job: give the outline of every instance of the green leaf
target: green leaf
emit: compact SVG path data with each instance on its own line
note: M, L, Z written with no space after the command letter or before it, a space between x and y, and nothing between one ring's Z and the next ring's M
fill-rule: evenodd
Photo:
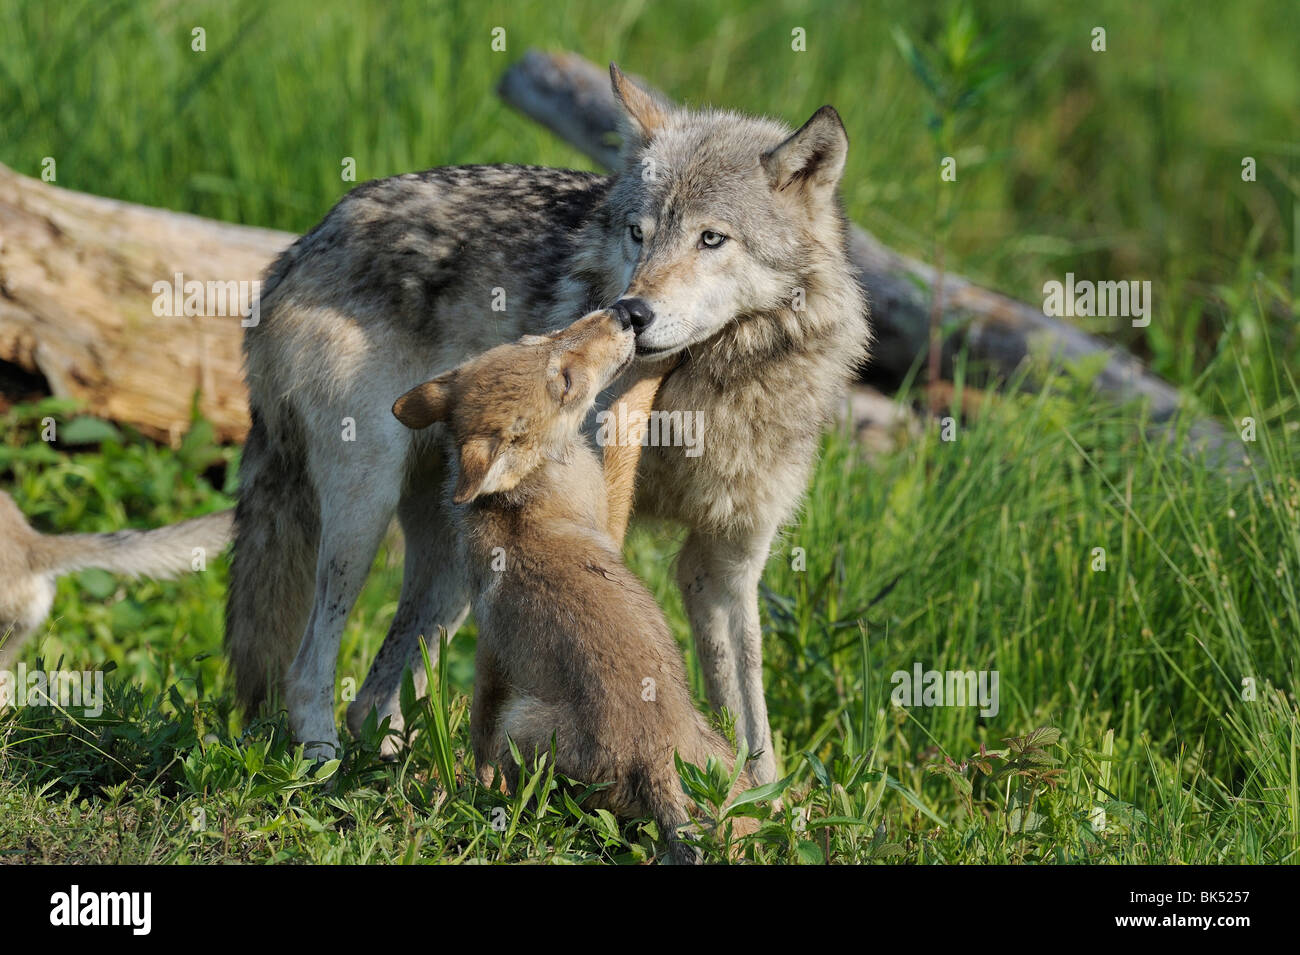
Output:
M57 430L57 441L62 444L75 445L109 443L123 444L124 440L120 431L110 422L90 416L81 416L71 420Z
M195 421L182 440L177 453L187 469L200 473L223 459L223 452L216 444L214 427L208 420L199 418Z
M842 816L829 816L809 819L804 827L809 830L831 826L868 826L870 821L862 817Z
M621 842L621 839L619 826L615 818L608 810L602 808L595 810L595 817L599 819L602 828L605 834L612 838Z
M804 753L804 757L809 764L818 782L822 787L827 789L831 788L831 782L830 775L822 761L816 755L809 751Z
M729 804L723 818L734 810L740 807L775 798L782 794L788 787L794 778L794 774L790 774L782 779L771 783L765 784L743 791Z
M797 843L796 848L796 853L799 860L802 864L808 864L819 865L825 863L825 858L821 847L814 842L805 840Z
M95 598L99 600L105 600L112 596L117 590L119 585L115 575L95 567L78 572L77 579L81 587Z
M928 818L940 826L946 826L943 820L921 802L914 793L900 782L884 772L878 773L868 773L863 776L863 782L877 782L883 780L889 788L901 794L906 801Z
M319 766L314 775L312 782L321 782L330 778L336 773L341 763L340 759L336 758L328 760Z

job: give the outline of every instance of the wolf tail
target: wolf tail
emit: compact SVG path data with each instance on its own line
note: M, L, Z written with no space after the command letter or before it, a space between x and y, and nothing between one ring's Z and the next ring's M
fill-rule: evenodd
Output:
M247 713L254 713L279 686L300 644L312 603L320 528L318 497L307 470L305 440L300 421L290 409L283 408L273 434L264 417L254 410L252 427L243 452L228 590L225 644L234 675L237 699Z
M230 540L233 511L226 510L164 527L148 530L125 530L108 533L80 533L41 537L31 545L32 570L39 573L61 574L82 569L95 568L136 577L143 576L162 578L172 577L193 569L196 556L218 555Z

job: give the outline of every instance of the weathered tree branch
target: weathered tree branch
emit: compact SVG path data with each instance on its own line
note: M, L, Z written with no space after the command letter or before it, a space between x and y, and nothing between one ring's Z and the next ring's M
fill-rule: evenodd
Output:
M0 164L0 358L44 375L55 395L81 398L93 414L132 424L151 436L173 439L189 427L193 392L200 392L199 408L224 440L240 440L248 429L247 399L241 369L241 316L203 317L154 313L155 282L198 281L256 281L274 256L296 238L292 234L231 224L65 190L22 175Z
M1182 406L1178 389L1147 371L1138 360L1119 347L1045 315L1042 310L981 287L964 278L946 272L942 279L943 326L958 329L944 345L947 357L964 346L972 360L1001 376L1011 376L1030 353L1059 363L1104 354L1108 360L1096 379L1097 389L1117 400L1145 399L1155 422L1172 422ZM572 53L548 54L533 50L505 71L497 89L504 101L546 127L606 168L612 168L617 158L618 109L610 89L606 70ZM897 385L928 348L929 313L936 270L889 248L860 227L852 226L850 255L871 298L874 339L870 378ZM1195 445L1222 452L1233 445L1227 433L1214 421L1198 421L1191 428Z
M295 239L288 233L225 223L66 190L18 174L0 164L0 359L43 374L56 394L82 398L93 413L131 424L154 436L172 439L188 427L193 393L200 392L199 407L223 439L240 440L248 428L246 397L240 369L242 329L237 313L218 318L154 313L155 283L255 281L276 254ZM1105 353L1107 361L1096 382L1102 392L1118 399L1146 398L1154 421L1172 421L1180 406L1180 394L1120 348L1044 315L1042 311L949 274L943 277L944 325L960 329L945 345L948 355L959 347L997 374L1010 375L1031 351L1066 361ZM617 113L605 70L575 55L530 52L503 75L499 90L505 101L541 122L601 164L610 167L617 156ZM850 251L872 300L875 335L873 378L888 383L900 382L928 344L928 314L934 270L898 253L855 226ZM1193 430L1203 445L1223 451L1236 445L1215 422L1198 422Z

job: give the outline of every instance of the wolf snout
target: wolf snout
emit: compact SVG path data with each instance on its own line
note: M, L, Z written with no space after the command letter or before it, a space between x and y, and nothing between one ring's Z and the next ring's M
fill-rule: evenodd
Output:
M618 322L621 329L626 330L632 328L632 319L631 314L626 307L623 301L619 301L612 305L609 310Z
M631 327L636 334L640 335L654 320L654 312L650 305L642 299L638 298L621 299L612 307L623 324L623 328Z

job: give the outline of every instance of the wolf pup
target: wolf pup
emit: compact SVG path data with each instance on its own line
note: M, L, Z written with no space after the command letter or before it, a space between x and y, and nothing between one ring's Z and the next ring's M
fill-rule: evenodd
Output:
M156 529L144 531L129 530L107 533L44 535L32 529L8 493L0 492L0 669L6 669L17 656L24 640L46 620L52 605L57 577L72 571L93 568L134 576L172 577L191 569L194 547L214 557L228 544L234 512L227 510Z
M692 703L680 651L652 595L624 565L620 553L640 441L624 436L607 445L605 472L578 429L596 398L633 361L634 337L626 310L592 312L563 331L497 347L402 395L392 409L397 419L413 430L444 422L459 465L451 495L462 530L462 559L469 572L479 630L471 731L478 776L486 786L498 766L512 790L519 775L508 745L511 739L527 761L555 746L555 768L578 781L611 784L590 797L590 804L622 816L649 816L657 822L674 862L696 862L695 850L678 836L690 815L673 756L702 766L713 756L731 767L737 756ZM642 411L649 411L656 383L632 385ZM751 784L744 771L738 788Z
M762 782L776 776L763 685L758 585L775 533L794 515L811 474L820 435L866 352L866 303L847 253L845 221L836 195L849 144L837 113L823 106L799 129L733 112L668 108L612 68L613 86L627 117L620 171L613 177L527 166L454 166L359 185L272 265L263 286L259 322L245 333L252 427L243 455L225 637L242 705L255 709L269 692L282 692L294 733L313 756L331 755L340 740L334 714L337 659L344 626L394 513L405 531L404 575L397 614L346 719L356 733L372 709L399 729L401 672L410 664L420 693L427 682L417 649L420 635L457 630L472 599L465 568L456 561L450 510L438 489L447 466L443 442L400 427L386 400L503 342L562 328L585 313L621 301L634 325L638 362L686 356L655 398L661 419L704 423L702 448L651 445L640 459L637 510L689 528L676 568L711 704L731 710Z

